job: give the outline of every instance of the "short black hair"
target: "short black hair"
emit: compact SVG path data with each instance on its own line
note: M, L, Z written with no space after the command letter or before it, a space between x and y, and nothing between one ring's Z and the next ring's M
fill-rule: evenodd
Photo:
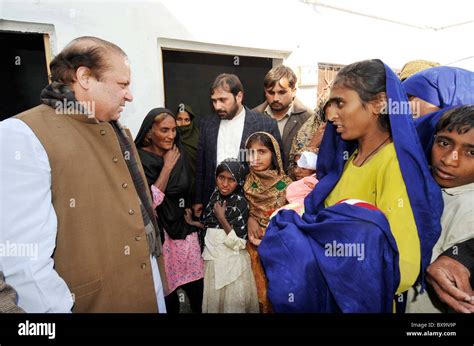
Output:
M235 96L240 92L244 93L244 89L242 84L239 78L234 74L228 74L224 73L219 75L218 75L211 86L210 90L210 94L213 95L214 91L219 87L231 93Z
M463 134L474 128L474 105L465 105L446 111L441 117L436 126L436 131L437 133L441 131L446 130L450 132L456 130L458 134Z

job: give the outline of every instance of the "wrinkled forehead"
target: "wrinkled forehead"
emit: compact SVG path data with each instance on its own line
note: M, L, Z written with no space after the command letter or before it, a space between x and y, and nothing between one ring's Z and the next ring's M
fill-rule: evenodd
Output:
M127 57L117 53L111 52L105 57L106 65L107 63L107 68L104 72L105 75L112 75L117 78L123 79L125 83L126 82L130 82L131 68L129 61Z

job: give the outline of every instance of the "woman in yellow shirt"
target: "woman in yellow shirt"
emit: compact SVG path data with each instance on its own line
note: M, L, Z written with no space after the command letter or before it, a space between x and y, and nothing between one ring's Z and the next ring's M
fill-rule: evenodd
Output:
M272 237L284 238L284 232L291 230L291 238L297 231L320 245L311 245L318 266L331 292L331 296L342 311L344 295L327 280L331 273L324 273L325 268L330 268L318 254L318 246L324 244L315 231L325 219L319 213L324 210L330 210L342 200L349 199L361 200L373 205L383 213L389 225L389 231L395 240L398 256L399 281L392 294L402 294L417 282L424 283L423 274L431 255L431 249L439 236L442 207L441 194L431 175L414 127L406 96L397 76L379 60L366 60L346 66L338 74L332 86L326 110L328 123L319 152L317 174L320 182L305 200L305 213L301 221L288 213L280 213L269 226L259 250L269 281L269 291L282 284L287 268L276 268L271 259L277 250L272 250L264 244L276 244ZM341 262L331 268L346 275L351 273L348 262ZM370 280L370 273L365 277L345 278L354 280L353 284L363 286L363 280ZM352 232L363 232L364 225L354 221ZM344 240L344 235L333 226L335 237L340 237ZM281 311L292 311L283 304ZM305 287L301 292L310 292L311 288ZM377 257L364 256L375 262ZM380 250L365 248L366 252ZM289 241L285 244L303 244ZM361 262L360 266L374 264ZM345 218L340 224L348 225ZM403 304L403 297L396 300ZM375 264L383 268L383 262ZM398 272L392 276L398 279ZM316 291L321 292L320 286Z

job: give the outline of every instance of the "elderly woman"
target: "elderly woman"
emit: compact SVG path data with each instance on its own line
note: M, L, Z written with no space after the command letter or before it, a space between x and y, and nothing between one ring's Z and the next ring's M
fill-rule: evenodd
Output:
M399 80L393 71L379 60L368 60L346 66L338 74L331 89L327 111L329 123L325 131L318 158L317 176L320 181L305 200L305 214L301 217L293 211L282 210L273 218L259 247L259 253L269 281L268 295L276 311L347 312L392 312L395 304L399 312L404 310L404 293L417 282L423 283L425 269L429 263L433 246L439 236L442 205L441 194L429 171L427 163L417 138L411 115L401 107L397 109L386 106L408 101Z
M179 300L176 290L181 287L189 297L192 312L201 312L202 304L204 266L201 256L201 250L198 237L198 229L185 222L185 208L190 207L190 200L189 193L191 185L191 174L187 159L179 138L175 116L170 110L163 108L155 108L150 111L144 120L135 141L148 183L152 192L153 200L156 211L158 224L162 231L164 261L168 287L170 293L166 298L167 309L169 313L179 313Z

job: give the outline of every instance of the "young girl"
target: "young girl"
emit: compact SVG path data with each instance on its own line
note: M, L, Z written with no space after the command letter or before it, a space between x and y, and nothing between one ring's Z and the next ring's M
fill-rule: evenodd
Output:
M247 177L244 186L245 196L249 202L250 212L248 227L249 243L246 245L252 261L252 268L257 286L258 296L261 312L267 313L272 311L270 303L266 296L267 288L267 284L264 272L257 251L257 247L262 239L271 214L286 203L285 192L286 188L292 181L284 172L279 146L274 137L267 133L263 132L256 132L247 139L246 148L249 152L250 156L250 172Z
M203 256L205 262L203 312L212 313L259 313L256 285L251 269L250 257L246 249L247 223L249 212L248 205L242 189L246 172L242 164L237 161L229 159L219 164L216 170L216 188L203 214L203 224L192 220L192 212L188 209L186 213L186 221L190 224L202 228L206 228L205 245Z

